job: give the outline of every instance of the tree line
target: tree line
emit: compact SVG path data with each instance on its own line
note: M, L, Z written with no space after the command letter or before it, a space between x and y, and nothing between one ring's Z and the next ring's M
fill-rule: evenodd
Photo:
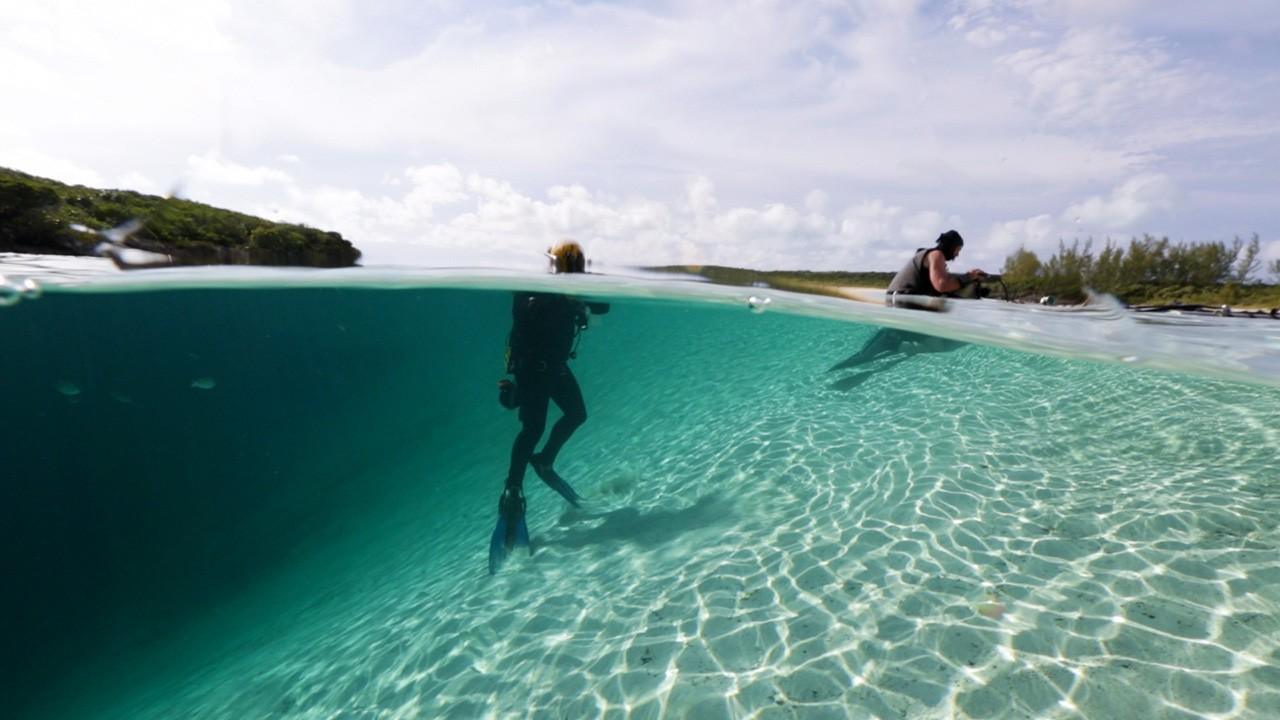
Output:
M1075 240L1069 245L1060 240L1058 252L1043 261L1032 251L1021 248L1006 259L1002 274L1010 293L1018 297L1050 296L1063 303L1083 302L1087 289L1111 294L1130 304L1186 302L1205 303L1233 303L1275 289L1252 281L1262 268L1259 236L1255 233L1248 242L1236 237L1232 242L1178 243L1148 235L1132 239L1126 248L1108 239L1099 251L1095 252L1092 240ZM1280 259L1267 265L1269 273L1280 276Z

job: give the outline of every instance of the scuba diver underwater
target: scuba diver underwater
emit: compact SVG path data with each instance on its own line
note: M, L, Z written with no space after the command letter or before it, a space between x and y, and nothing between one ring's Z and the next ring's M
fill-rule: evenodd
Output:
M576 358L577 344L588 325L588 313L601 315L610 311L607 303L584 301L564 294L536 292L515 292L513 300L513 323L508 337L506 369L515 379L499 381L499 402L508 409L519 409L521 428L512 445L509 470L499 502L497 523L490 541L489 572L494 574L516 546L532 548L525 519L526 501L523 492L523 481L527 466L532 466L539 478L576 508L582 499L553 467L561 448L587 417L584 398L567 361ZM586 259L579 244L567 239L548 249L552 273L585 273ZM534 451L545 430L549 405L553 400L562 412L540 452Z

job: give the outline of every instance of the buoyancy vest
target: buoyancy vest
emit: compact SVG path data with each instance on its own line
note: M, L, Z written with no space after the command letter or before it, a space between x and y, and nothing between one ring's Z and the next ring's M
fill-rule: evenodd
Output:
M929 275L925 260L930 252L943 252L938 246L931 248L919 248L913 256L895 276L888 287L887 292L892 293L902 293L932 296L941 295L934 287Z

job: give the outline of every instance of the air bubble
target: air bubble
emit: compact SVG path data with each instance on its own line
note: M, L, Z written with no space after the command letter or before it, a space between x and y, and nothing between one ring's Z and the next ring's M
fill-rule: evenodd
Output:
M32 300L39 299L43 293L43 288L39 282L32 278L28 278L22 283L21 294L27 299Z
M750 296L747 301L748 306L751 311L756 314L760 314L764 313L767 307L771 302L771 298L767 297Z
M0 307L11 306L19 302L22 298L22 292L20 288L12 284L2 275L0 275Z
M20 283L16 281L11 281L0 274L0 307L15 305L23 299L37 299L43 295L43 288L37 280L29 278L24 280Z

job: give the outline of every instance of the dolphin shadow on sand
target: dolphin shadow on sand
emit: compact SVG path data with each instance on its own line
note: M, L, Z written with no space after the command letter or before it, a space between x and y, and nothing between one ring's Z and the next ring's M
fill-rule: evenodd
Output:
M873 375L883 372L916 355L949 352L959 349L968 343L918 333L890 328L881 328L858 352L829 368L827 372L832 372L857 368L866 368L843 377L831 384L830 389L847 392L860 385Z

